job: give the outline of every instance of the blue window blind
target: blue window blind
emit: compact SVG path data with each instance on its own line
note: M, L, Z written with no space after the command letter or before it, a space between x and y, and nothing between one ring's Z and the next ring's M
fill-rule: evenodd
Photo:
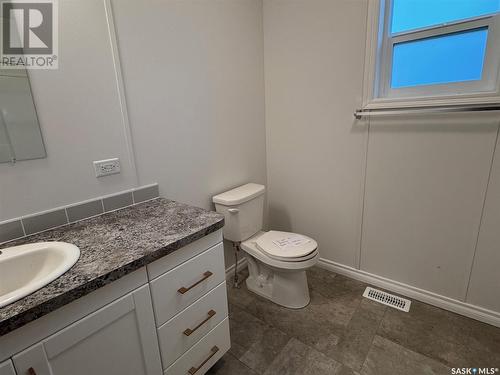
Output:
M500 11L500 0L393 0L392 18L391 33L395 33L437 25L444 23L495 13Z
M475 80L480 80L482 76L488 33L488 29L486 27L472 30L394 44L391 81L391 88L399 88L423 85L441 84ZM441 0L433 0L438 2Z

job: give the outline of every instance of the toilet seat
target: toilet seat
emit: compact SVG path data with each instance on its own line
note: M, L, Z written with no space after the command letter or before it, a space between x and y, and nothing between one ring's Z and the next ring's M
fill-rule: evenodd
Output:
M255 242L257 248L270 258L285 262L298 262L305 261L314 257L318 246L316 241L306 236L290 232L274 231L270 231L259 236Z
M266 256L277 261L288 263L297 263L304 262L317 256L318 252L314 251L313 252L306 256L297 258L289 258L273 256L269 256L267 253Z
M269 232L260 232L252 237L241 243L241 248L250 255L258 259L262 262L270 266L282 269L295 270L309 268L316 264L319 257L319 253L317 249L317 243L313 240L316 247L312 252L304 256L295 258L275 256L269 254L258 246L257 243L261 237L266 235Z

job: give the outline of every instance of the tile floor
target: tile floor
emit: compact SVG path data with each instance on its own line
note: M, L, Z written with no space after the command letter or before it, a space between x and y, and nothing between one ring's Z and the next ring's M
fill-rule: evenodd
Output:
M212 375L279 375L283 374L318 375L355 375L402 374L406 375L437 374L451 374L452 367L481 367L500 368L500 329L414 300L409 313L402 312L363 298L362 294L367 284L315 267L308 274L311 302L306 308L299 310L284 309L248 291L244 282L239 290L228 286L232 348L208 373Z

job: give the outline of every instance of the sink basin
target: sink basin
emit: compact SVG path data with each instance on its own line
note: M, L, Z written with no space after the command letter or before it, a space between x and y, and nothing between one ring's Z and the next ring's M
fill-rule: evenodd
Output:
M2 249L0 256L0 308L16 301L32 293L48 284L69 270L76 262L80 255L80 251L77 246L63 242L43 242L39 243L29 244Z

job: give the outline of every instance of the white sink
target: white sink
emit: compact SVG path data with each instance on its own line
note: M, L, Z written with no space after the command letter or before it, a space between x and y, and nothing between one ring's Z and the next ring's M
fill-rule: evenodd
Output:
M41 242L2 249L0 256L0 308L16 301L32 293L48 284L69 270L76 262L79 258L80 254L80 250L77 246L63 242Z

